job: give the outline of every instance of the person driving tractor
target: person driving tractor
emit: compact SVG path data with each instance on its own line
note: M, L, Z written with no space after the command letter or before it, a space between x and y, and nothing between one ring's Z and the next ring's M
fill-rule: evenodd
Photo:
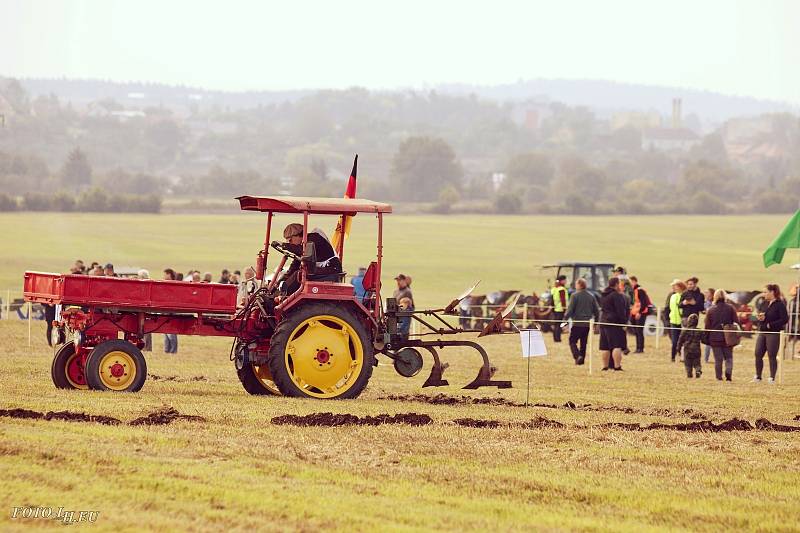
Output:
M307 234L307 242L314 244L315 258L315 266L313 270L314 279L324 281L337 281L342 272L342 265L331 244L320 228L316 228ZM293 223L286 226L283 233L286 242L284 248L298 256L303 257L302 245L304 225L297 223ZM286 273L282 291L287 295L294 293L300 286L300 261L294 260Z

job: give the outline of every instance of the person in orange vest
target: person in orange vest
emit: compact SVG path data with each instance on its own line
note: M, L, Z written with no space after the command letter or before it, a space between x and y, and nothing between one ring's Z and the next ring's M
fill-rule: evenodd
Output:
M561 322L568 307L569 295L566 286L566 275L559 275L551 291L553 303L553 318L556 322L552 323L553 327L553 338L554 342L561 342Z
M636 348L634 353L644 353L644 328L639 326L644 326L651 302L650 298L644 289L638 284L638 280L636 276L630 276L630 280L632 288L632 304L630 312L630 322L633 327L634 333L636 340Z

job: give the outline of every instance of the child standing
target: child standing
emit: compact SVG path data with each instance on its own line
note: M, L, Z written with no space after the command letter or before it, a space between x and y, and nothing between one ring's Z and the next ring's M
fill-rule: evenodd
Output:
M678 351L684 348L684 363L688 378L693 378L693 369L696 378L700 378L702 372L701 367L701 340L703 336L703 331L698 329L699 316L694 312L687 319L686 327L681 332L678 340L677 347Z
M398 332L402 335L404 339L408 338L410 333L411 317L403 317L398 319ZM402 297L399 301L399 309L405 311L413 311L413 304L411 299L407 297Z

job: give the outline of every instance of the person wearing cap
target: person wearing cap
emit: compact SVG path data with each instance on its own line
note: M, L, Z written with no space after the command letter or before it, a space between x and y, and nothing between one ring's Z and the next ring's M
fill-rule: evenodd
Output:
M554 342L561 342L561 322L568 307L569 295L566 286L567 277L564 275L559 275L551 291L553 303L553 320L556 321L552 324L553 328L553 338Z
M411 277L401 273L394 278L397 283L397 288L393 293L393 297L399 302L403 298L409 298L411 302L411 311L414 307L414 301L411 288Z
M117 277L117 275L114 271L114 267L112 263L107 263L104 268L104 273L103 275L107 277Z
M331 244L320 228L307 232L307 242L313 243L316 258L315 279L331 281L338 275L342 274L342 264ZM303 256L303 236L304 228L302 224L293 223L286 226L283 233L286 240L285 248L299 256ZM299 273L301 265L299 261L294 260L286 274L283 289L286 296L293 293L300 287ZM324 276L332 276L326 280Z

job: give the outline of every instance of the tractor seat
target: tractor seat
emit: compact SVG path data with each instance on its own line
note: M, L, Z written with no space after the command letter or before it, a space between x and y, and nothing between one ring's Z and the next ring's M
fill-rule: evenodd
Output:
M343 283L345 279L346 272L338 272L323 274L309 274L306 278L310 281L325 281Z

